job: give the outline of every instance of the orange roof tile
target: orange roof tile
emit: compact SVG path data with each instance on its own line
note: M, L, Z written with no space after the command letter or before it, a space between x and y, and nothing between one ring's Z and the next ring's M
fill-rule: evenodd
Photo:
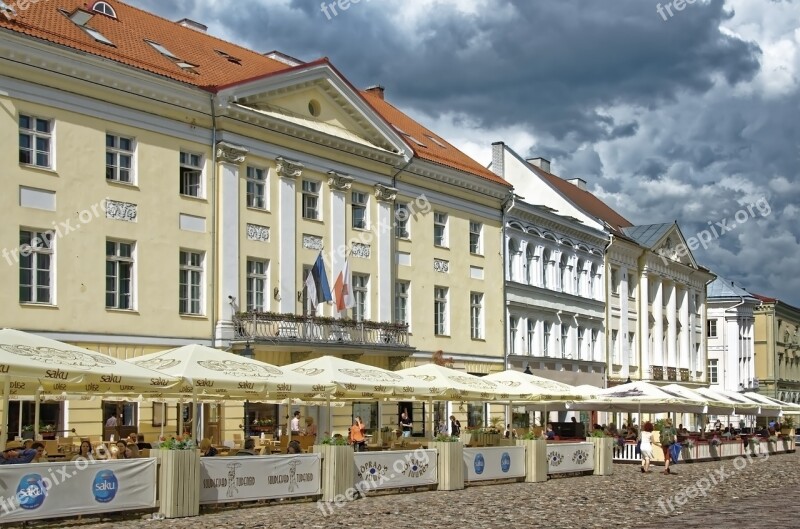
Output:
M591 193L581 189L572 183L565 180L534 165L529 164L533 169L536 172L550 183L577 206L588 214L605 222L609 225L622 236L626 238L622 232L621 228L634 226L633 224Z
M362 95L378 114L398 131L411 146L416 156L421 159L479 176L493 182L511 187L511 184L477 162L425 127L408 116L386 101L378 94L367 91L361 91ZM413 139L423 144L424 146L417 144Z
M0 27L111 60L202 88L211 87L286 69L288 65L237 45L168 20L118 1L107 0L118 16L114 19L96 12L86 26L99 32L115 45L111 46L99 42L62 14L59 9L72 13L77 7L90 11L95 2L76 0L59 0L30 4L26 10L17 9L17 15L10 20L0 13ZM181 60L197 66L192 73L187 71L146 43L145 38L161 45ZM221 51L238 60L239 65L216 51Z

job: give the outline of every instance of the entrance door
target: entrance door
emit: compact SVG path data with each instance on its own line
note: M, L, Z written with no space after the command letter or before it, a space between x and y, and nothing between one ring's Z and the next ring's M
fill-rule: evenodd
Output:
M102 406L104 422L103 437L104 440L110 440L113 434L115 440L123 439L127 437L132 433L138 433L138 403L134 403L115 401L103 401Z
M203 436L210 439L213 445L222 445L221 437L222 415L222 407L218 404L204 404L203 417Z

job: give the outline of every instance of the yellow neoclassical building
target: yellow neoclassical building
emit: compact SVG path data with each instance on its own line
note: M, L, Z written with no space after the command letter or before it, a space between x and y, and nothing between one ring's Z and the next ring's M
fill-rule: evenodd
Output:
M18 159L4 162L0 204L6 220L0 227L0 300L5 308L0 325L38 333L125 359L194 342L254 356L278 366L329 354L393 370L429 361L437 349L457 368L477 375L504 369L501 213L511 185L387 102L381 86L359 91L326 59L306 63L279 53L260 54L206 34L203 25L187 20L173 23L120 2L41 2L0 16L0 138L5 146L18 145ZM159 405L97 401L44 404L42 420L60 430L76 429L79 435L108 435L107 418L121 415L115 433L132 428L151 438L166 423L167 432L175 431L179 410L218 443L242 433L243 425L284 420L287 408L258 403L169 407L165 418ZM347 264L353 306L340 312L329 302L312 309L305 281L318 258L324 262L330 287ZM365 401L337 411L332 425L313 407L301 411L320 422L320 431L345 433L353 414L361 414L370 429L378 426L378 405ZM383 406L382 423L396 425L399 408L409 408L418 432L424 429L421 402ZM452 412L479 423L486 420L486 408L456 404L438 406L436 419ZM9 434L16 435L33 419L28 403L11 402Z
M753 295L762 303L753 309L754 319L754 369L756 378L755 389L760 393L787 402L796 403L800 402L800 308L788 304L778 299L757 295Z

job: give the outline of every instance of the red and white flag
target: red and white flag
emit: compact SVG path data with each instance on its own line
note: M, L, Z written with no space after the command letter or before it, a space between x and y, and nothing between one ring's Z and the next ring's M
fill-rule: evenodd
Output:
M356 304L352 292L352 278L350 273L349 264L346 259L343 269L336 279L334 286L334 293L337 310L340 312L351 308Z

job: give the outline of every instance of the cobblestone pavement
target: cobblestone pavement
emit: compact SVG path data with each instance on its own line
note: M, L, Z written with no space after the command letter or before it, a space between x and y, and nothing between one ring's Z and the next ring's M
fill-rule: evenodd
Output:
M117 515L76 520L29 523L28 528L73 527L83 529L185 529L218 528L247 529L263 528L308 529L382 526L421 529L457 526L472 528L549 527L556 525L579 529L600 528L606 529L647 528L676 524L683 529L704 528L724 520L745 528L762 526L767 519L770 526L797 526L792 510L800 488L799 453L736 459L716 462L673 465L673 475L663 475L660 466L643 475L637 465L614 465L614 475L606 477L592 476L554 478L545 483L530 484L520 483L474 486L462 491L448 492L427 491L408 494L385 494L349 502L338 508L330 503L333 513L325 517L316 502L277 502L267 505L247 505L203 512L201 517L175 520L145 520L142 515Z

